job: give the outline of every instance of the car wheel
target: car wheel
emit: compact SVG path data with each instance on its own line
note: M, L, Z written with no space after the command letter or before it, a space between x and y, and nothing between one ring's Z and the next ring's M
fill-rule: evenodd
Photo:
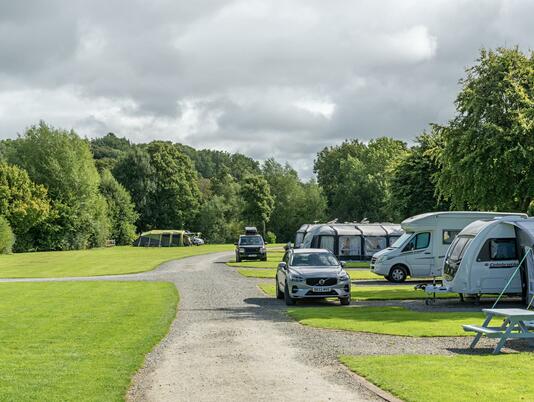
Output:
M263 257L262 259L261 257L261 261L267 261L267 257Z
M241 258L240 258L239 254L236 254L236 262L241 262Z
M278 279L278 277L275 278L276 294L276 298L282 300L280 299L284 299L284 292L280 291Z
M405 281L407 277L407 274L406 269L400 266L394 266L390 271L389 275L388 280L395 283L400 283Z
M284 299L285 303L287 306L291 306L295 305L296 301L290 296L288 286L286 281L284 291Z
M340 298L339 301L340 299L340 304L343 305L350 305L351 301L351 297L349 295L348 297Z

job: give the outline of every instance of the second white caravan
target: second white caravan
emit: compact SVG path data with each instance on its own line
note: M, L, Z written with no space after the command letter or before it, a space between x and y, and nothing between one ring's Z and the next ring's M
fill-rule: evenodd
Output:
M457 234L470 223L482 219L491 219L501 216L516 216L527 217L527 214L515 213L485 212L449 211L447 212L439 212L427 213L410 217L402 222L401 226L405 233L391 246L373 255L370 268L375 274L380 275L393 282L404 282L408 276L415 277L432 277L441 276L444 256Z

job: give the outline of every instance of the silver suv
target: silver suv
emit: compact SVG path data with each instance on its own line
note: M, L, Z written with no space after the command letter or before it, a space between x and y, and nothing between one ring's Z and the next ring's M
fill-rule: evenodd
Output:
M344 263L339 261L331 252L325 249L288 249L278 266L276 276L276 295L278 299L284 299L287 305L294 305L297 299L320 298L339 298L341 305L349 305L351 300L351 282L350 277L344 268Z

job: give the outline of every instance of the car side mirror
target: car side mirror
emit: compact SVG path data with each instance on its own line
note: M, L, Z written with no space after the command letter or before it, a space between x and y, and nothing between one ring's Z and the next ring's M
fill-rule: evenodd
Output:
M233 244L237 246L239 244L236 242Z
M280 262L278 265L279 268L283 270L286 270L287 266L286 262Z
M268 245L269 243L268 242L264 242L264 245Z
M340 264L342 268L345 268L346 266L346 262L344 261L340 261Z

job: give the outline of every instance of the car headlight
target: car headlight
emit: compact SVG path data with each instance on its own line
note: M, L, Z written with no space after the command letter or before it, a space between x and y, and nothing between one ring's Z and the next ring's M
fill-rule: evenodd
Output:
M242 253L246 252L245 251L245 249L243 248L239 248L239 252Z
M344 272L339 275L339 281L341 282L345 282L350 280L350 279L349 275L345 272Z
M304 278L302 276L295 274L290 274L289 277L290 280L294 282L304 282Z

